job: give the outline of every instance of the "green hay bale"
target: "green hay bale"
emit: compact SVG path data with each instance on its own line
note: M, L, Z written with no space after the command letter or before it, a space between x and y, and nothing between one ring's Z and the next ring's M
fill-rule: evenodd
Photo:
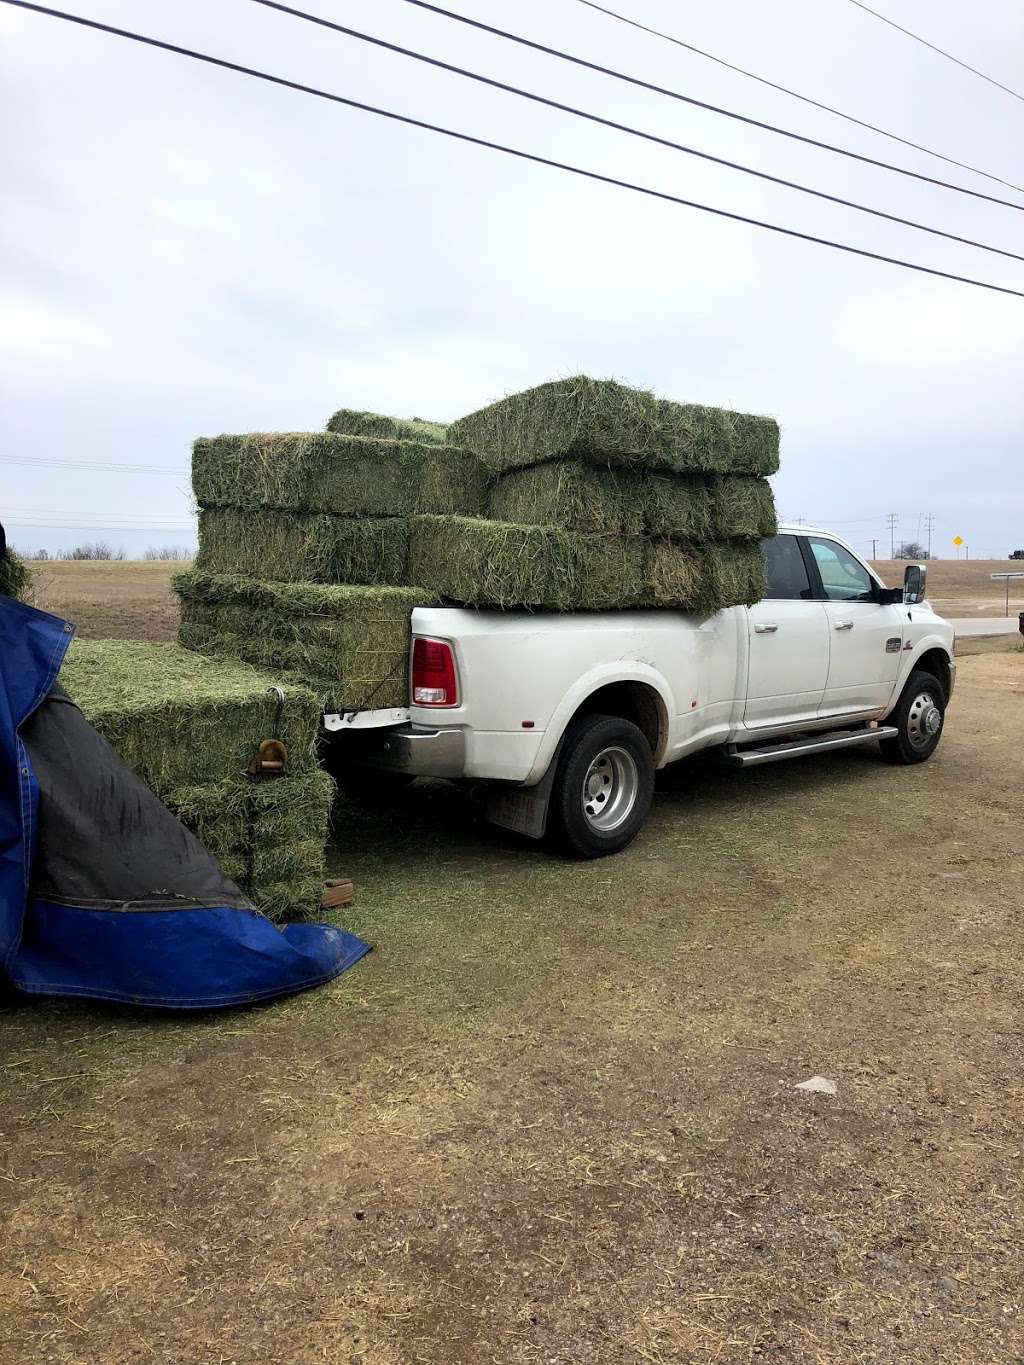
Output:
M5 555L0 558L0 595L15 598L23 597L30 583L30 573L24 561L12 550L8 548Z
M778 527L774 499L770 484L764 479L746 476L712 479L711 501L713 538L722 540L743 539L763 539L776 535Z
M708 479L702 476L684 476L650 473L634 475L643 512L644 531L649 535L691 542L703 542L711 538L713 501Z
M704 613L759 600L764 595L764 562L759 543L743 540L692 546L667 540L575 534L556 527L530 526L460 518L422 517L413 520L411 558L415 572L443 597L468 605L507 608L552 608L565 611L620 609L634 607L672 607Z
M479 459L468 451L420 437L414 440L373 438L365 436L328 433L254 433L197 439L193 448L193 490L200 506L327 512L346 517L386 517L428 513L480 513L484 506L489 473Z
M598 468L577 460L557 460L509 472L498 479L491 493L488 516L494 520L524 525L534 524L558 526L575 532L635 535L643 531L643 509L638 498L635 478L628 471Z
M745 540L694 546L671 541L652 542L650 553L650 588L645 605L668 607L704 614L711 614L728 607L754 604L765 595L764 557L759 544Z
M275 883L301 879L313 875L318 876L322 887L325 877L325 840L307 839L284 845L257 845L253 852L250 877L252 886L258 888Z
M705 598L706 579L700 553L692 547L665 540L651 543L648 554L648 588L645 605L667 607L685 610L700 610Z
M70 649L60 679L85 715L127 763L161 797L175 787L219 780L227 775L243 773L265 738L280 738L288 748L290 769L296 773L316 768L315 747L321 712L317 696L302 687L288 686L279 725L275 720L276 702L271 690L280 680L236 660L205 658L171 644L76 640Z
M327 422L327 431L352 436L419 441L439 444L446 441L447 425L419 418L401 419L374 413L340 408Z
M757 415L733 412L731 417L735 435L735 444L728 472L739 475L767 477L778 472L780 465L780 430L777 422L771 418Z
M407 674L411 612L415 606L436 604L436 595L426 588L332 586L262 582L229 575L211 575L192 571L177 575L172 582L181 599L180 643L209 653L233 655L303 680L331 709L354 710L407 705L408 698Z
M218 782L185 785L171 789L162 797L169 808L213 853L246 851L257 845L278 847L311 839L324 843L328 835L330 810L334 795L334 783L320 768L312 771L269 777L225 777Z
M222 872L246 895L250 895L247 889L248 873L248 859L244 853L230 852L217 853L211 849Z
M404 518L362 519L281 511L254 511L220 508L199 512L199 551L194 564L199 572L217 574L222 573L256 577L262 580L376 585L404 583L408 548L408 520Z
M273 921L291 921L318 920L323 917L322 900L325 887L326 871L322 864L320 870L310 872L300 879L281 880L271 883L253 883L248 893L261 912Z
M778 467L778 427L772 418L735 414L720 408L672 402L613 381L577 376L517 393L457 421L448 429L449 440L477 452L496 472L576 455L597 464L652 468L680 472L736 472L770 474Z
M167 794L165 803L216 857L221 867L265 914L274 919L301 916L318 908L325 878L324 861L335 784L328 775L319 770L294 776L229 778L217 783L179 788Z
M552 526L521 525L482 519L425 516L413 519L410 543L410 573L441 596L466 604L502 607L544 607L565 610L606 609L632 604L642 593L645 580L645 543L637 538L577 534Z
M755 541L739 540L703 546L700 551L704 569L704 583L701 609L709 612L730 606L753 605L764 598L767 588L764 554L760 544Z

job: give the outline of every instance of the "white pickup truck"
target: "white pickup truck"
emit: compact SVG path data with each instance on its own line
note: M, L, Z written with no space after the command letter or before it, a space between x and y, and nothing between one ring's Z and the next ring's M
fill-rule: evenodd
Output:
M854 745L877 743L885 760L907 764L925 761L938 745L955 678L952 629L925 602L925 566L908 566L903 587L891 590L845 542L825 531L789 525L764 544L769 591L761 603L704 616L664 609L564 614L434 607L413 612L409 710L328 716L325 724L335 735L335 766L361 771L366 780L402 782L419 775L482 783L487 814L494 822L538 838L550 834L579 857L617 853L634 838L650 810L656 769L716 745L736 765L747 766Z

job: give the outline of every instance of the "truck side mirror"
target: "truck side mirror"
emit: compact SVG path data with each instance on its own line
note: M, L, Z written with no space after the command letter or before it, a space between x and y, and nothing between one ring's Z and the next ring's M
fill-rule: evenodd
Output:
M911 564L906 567L904 578L903 600L906 605L920 604L925 598L927 575L927 566L923 564Z

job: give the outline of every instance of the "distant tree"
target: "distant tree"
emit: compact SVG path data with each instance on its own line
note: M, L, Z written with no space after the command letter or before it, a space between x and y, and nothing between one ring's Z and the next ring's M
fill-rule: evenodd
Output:
M90 543L83 543L58 553L58 558L69 561L123 561L127 558L124 548L111 546L108 542L97 541Z
M916 541L906 541L897 546L895 556L897 560L926 560L930 557L926 548Z
M46 562L50 561L52 557L49 551L44 548L38 548L31 551L24 551L20 552L24 559L37 562Z
M181 562L190 561L194 556L194 551L188 547L176 546L162 546L160 547L149 547L144 551L143 559L148 562Z

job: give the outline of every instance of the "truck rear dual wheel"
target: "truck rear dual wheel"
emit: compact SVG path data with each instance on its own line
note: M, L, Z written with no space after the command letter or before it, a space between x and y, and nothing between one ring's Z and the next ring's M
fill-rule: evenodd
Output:
M886 761L896 764L910 765L923 762L930 758L941 738L946 706L945 693L939 681L932 675L921 669L912 673L894 711L884 723L896 726L898 735L880 742L881 754Z
M549 827L556 840L575 856L590 859L619 852L633 840L649 814L654 790L654 760L647 740L638 726L622 718L605 715L587 715L574 720L566 732L551 797Z

